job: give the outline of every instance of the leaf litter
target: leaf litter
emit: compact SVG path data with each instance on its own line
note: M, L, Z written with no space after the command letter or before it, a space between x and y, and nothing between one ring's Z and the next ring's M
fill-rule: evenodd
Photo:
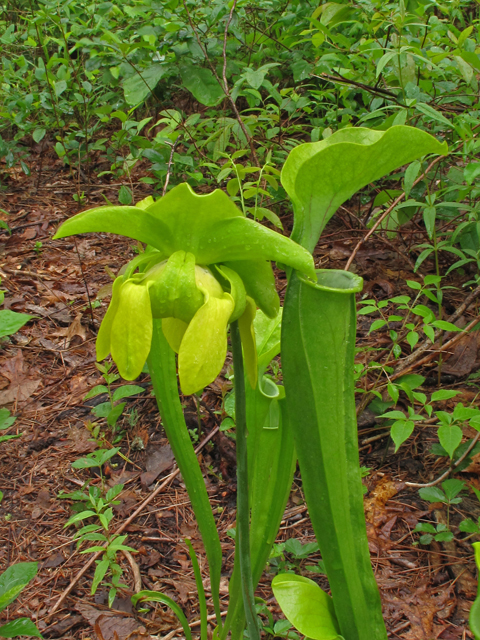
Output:
M95 636L101 640L150 639L178 628L176 618L161 607L140 621L122 611L110 610L89 596L91 573L81 579L65 601L65 607L52 616L48 613L83 564L85 557L77 554L69 532L62 529L71 512L67 503L54 499L61 492L71 492L99 481L94 473L73 470L70 462L96 449L86 425L95 418L82 400L87 391L102 381L95 367L94 338L108 302L111 280L109 274L135 255L126 240L101 239L102 252L97 250L97 237L81 239L78 248L90 296L100 293L93 323L74 245L49 241L58 221L72 214L69 194L53 204L39 191L37 209L43 211L36 231L7 238L3 271L10 296L37 317L4 345L1 353L0 406L8 406L17 416L16 428L23 438L5 443L0 455L3 494L2 512L11 514L10 520L1 522L0 566L29 559L41 562L38 577L23 593L14 612L33 617L46 637L78 638ZM404 481L425 482L425 474L437 475L430 458L424 458L432 439L425 430L413 446L404 446L396 457L386 450L386 440L376 440L361 451L361 463L372 468L365 505L370 549L383 601L386 620L392 636L411 640L437 638L456 640L462 635L472 596L463 586L456 569L474 571L467 545L435 543L431 547L413 546L416 523L435 516L414 492L405 486ZM181 479L176 479L127 527L128 543L140 552L136 555L145 589L161 590L180 602L191 622L199 617L193 574L183 539L190 537L199 559L208 598L210 594L203 548ZM122 449L138 468L117 461L108 483L127 482L116 517L118 524L133 512L172 464L171 450L160 429L154 398L128 399L138 411L139 421L132 430L126 424ZM200 453L209 493L216 508L225 562L221 596L228 596L227 576L232 569L233 538L226 533L235 525L234 446L222 433ZM399 257L371 239L371 248L359 251L357 264L370 295L383 297L401 294L400 280L415 279L409 266L392 269L391 260ZM277 542L295 538L303 543L315 541L302 503L301 484L297 478ZM478 342L462 338L445 364L445 371L459 379L477 368ZM203 398L211 412L202 412L202 431L207 434L215 425L212 412L221 410L223 396L231 384L222 376L206 390ZM342 268L352 249L349 238L324 244L320 252L331 268ZM27 206L18 188L11 193L12 220ZM257 593L269 599L272 571L263 574ZM129 564L120 557L128 587L126 601L133 592L134 580ZM368 420L360 420L361 438L377 428L375 418ZM134 451L129 447L138 432L147 449ZM33 255L32 238L43 241L42 255ZM472 483L476 482L477 466L463 471ZM382 335L368 338L372 347L382 348ZM337 237L344 232L334 219L329 228ZM359 336L363 341L368 331L359 320ZM465 386L461 397L476 396ZM299 571L312 576L302 560ZM319 576L320 585L329 588L325 578ZM196 407L186 409L196 416ZM451 516L457 524L460 514Z

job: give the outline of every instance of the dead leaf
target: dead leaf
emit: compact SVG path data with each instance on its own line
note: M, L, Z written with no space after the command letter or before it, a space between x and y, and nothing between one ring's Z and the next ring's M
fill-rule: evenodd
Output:
M50 568L55 568L61 565L65 560L64 556L59 552L58 552L51 556L44 561L41 565L41 569Z
M29 378L24 374L24 364L22 351L18 350L15 356L6 360L3 365L2 372L3 376L10 380L10 384L8 388L0 392L0 406L14 402L22 403L29 399L39 386L41 381Z
M79 313L69 327L60 329L55 332L51 333L52 336L65 337L67 347L69 346L71 341L74 336L79 336L84 342L86 338L86 330L81 323L81 321L83 314Z
M375 526L382 525L388 518L385 513L386 503L401 490L405 486L403 483L392 481L389 476L384 476L370 492L368 497L365 501L365 515L367 521Z
M146 488L152 484L160 474L170 467L174 461L174 457L170 445L166 445L161 447L154 447L150 446L147 451L146 466L146 472L142 473L141 478L141 485Z
M456 377L464 377L471 373L476 363L480 337L480 331L475 331L461 337L458 342L454 345L453 354L447 357L442 365L442 373L452 375Z
M144 627L131 616L123 615L117 612L100 610L90 605L83 603L78 603L75 608L88 622L94 629L97 636L98 640L128 640L153 640Z

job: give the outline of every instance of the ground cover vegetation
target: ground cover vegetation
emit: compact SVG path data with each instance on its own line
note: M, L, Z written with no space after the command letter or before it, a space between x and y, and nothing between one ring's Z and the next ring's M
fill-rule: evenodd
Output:
M2 256L0 417L2 533L0 603L5 609L0 636L147 638L160 634L243 636L334 638L480 638L474 547L480 533L478 366L479 224L480 163L478 159L480 48L478 2L210 2L5 2L1 13L0 166ZM265 260L276 261L275 279ZM179 391L174 353L178 353Z

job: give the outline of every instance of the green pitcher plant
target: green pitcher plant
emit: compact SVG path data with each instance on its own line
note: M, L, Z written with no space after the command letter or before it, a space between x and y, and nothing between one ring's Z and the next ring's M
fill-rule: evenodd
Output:
M366 532L360 476L353 373L356 327L355 294L362 290L362 278L345 271L317 270L315 282L299 273L291 273L284 304L282 335L282 364L288 412L294 433L299 465L309 513L324 562L332 594L333 610L330 605L323 610L329 633L311 638L323 639L341 637L347 640L386 640L387 636L382 614L380 598L370 561ZM429 153L445 154L448 148L424 131L406 126L395 126L385 131L375 131L364 128L344 128L321 142L302 144L292 150L282 170L281 180L295 207L292 239L313 252L324 228L339 206L361 188L403 165Z
M106 206L83 212L65 222L54 237L59 238L86 232L108 232L126 236L147 244L147 249L123 268L113 284L111 302L100 328L97 340L97 359L104 359L110 352L123 378L134 380L147 362L164 427L187 488L199 526L209 562L213 599L220 629L219 587L221 566L221 548L203 479L185 423L178 393L175 358L177 352L180 387L185 394L194 393L214 380L223 366L227 350L227 330L230 324L235 377L237 444L237 540L241 587L235 601L244 603L245 618L252 640L259 636L254 604L249 529L251 496L248 485L247 414L245 380L252 391L257 387L258 361L253 324L257 308L269 318L277 319L280 305L270 261L274 260L303 273L305 277L315 277L314 262L309 252L291 240L245 217L227 196L219 189L207 195L196 195L187 184L180 184L155 203L151 197L134 206ZM279 524L289 487L283 489L281 508L275 507ZM254 558L258 583L269 550L259 571L259 560ZM269 532L268 538L273 545L276 532ZM287 473L294 474L291 461ZM265 556L266 548L263 544L261 556ZM260 387L264 388L262 369Z

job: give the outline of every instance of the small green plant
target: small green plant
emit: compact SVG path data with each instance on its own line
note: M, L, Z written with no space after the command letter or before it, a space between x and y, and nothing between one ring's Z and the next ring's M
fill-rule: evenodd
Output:
M34 246L34 250L38 257L38 254L39 256L42 250L43 244L41 241L36 241Z
M4 431L10 428L16 421L16 417L10 415L10 411L3 407L0 411L0 431ZM0 436L0 443L3 442L21 437L22 434L10 434Z
M91 412L98 418L106 418L107 424L111 428L113 433L116 434L116 425L124 410L126 403L119 401L125 398L145 392L144 388L137 385L121 385L112 391L112 386L116 381L120 379L119 375L111 372L112 363L107 362L103 363L95 363L105 381L105 385L97 385L88 392L84 398L84 400L90 399L102 394L108 394L108 400L93 407ZM122 438L122 434L117 434L116 443Z
M0 575L0 612L16 599L21 592L37 574L38 563L34 562L28 563L19 563L11 565L7 570ZM0 627L0 638L12 638L18 636L38 637L43 638L33 621L24 617L12 621Z
M291 538L283 543L274 544L268 562L271 571L275 573L292 572L300 569L304 560L308 559L309 555L319 552L319 547L317 542L308 543L302 544L301 541L295 538ZM317 572L317 565L305 566L305 569L312 571Z
M0 309L0 338L14 334L30 320L36 316L12 311L9 309ZM0 305L4 304L5 290L0 290ZM1 277L0 282L1 284Z
M449 479L442 482L441 487L436 486L419 488L419 494L422 499L432 503L441 503L446 505L447 509L447 524L440 523L435 526L430 523L418 523L413 531L423 533L419 540L420 544L429 545L433 540L440 541L449 541L453 540L454 536L450 529L450 511L451 505L462 503L462 498L458 495L466 488L466 483L457 479Z
M109 587L108 602L111 607L118 589L127 588L120 580L123 571L117 560L117 554L121 551L136 552L132 548L124 545L127 535L116 535L111 533L110 528L111 522L114 516L113 507L121 502L116 499L123 489L123 485L119 483L104 493L102 481L102 488L89 486L88 492L80 491L59 494L59 498L72 500L80 504L82 508L70 518L63 527L67 527L81 523L81 527L74 535L78 550L84 543L93 541L100 544L81 550L81 554L101 552L103 557L96 561L96 568L91 587L91 594L94 595L101 582ZM90 465L90 461L99 463L99 469L111 456L105 456L116 450L104 451L95 451L96 456L77 461L72 465L76 468L85 468ZM104 579L109 574L110 581ZM92 518L96 521L91 523Z

